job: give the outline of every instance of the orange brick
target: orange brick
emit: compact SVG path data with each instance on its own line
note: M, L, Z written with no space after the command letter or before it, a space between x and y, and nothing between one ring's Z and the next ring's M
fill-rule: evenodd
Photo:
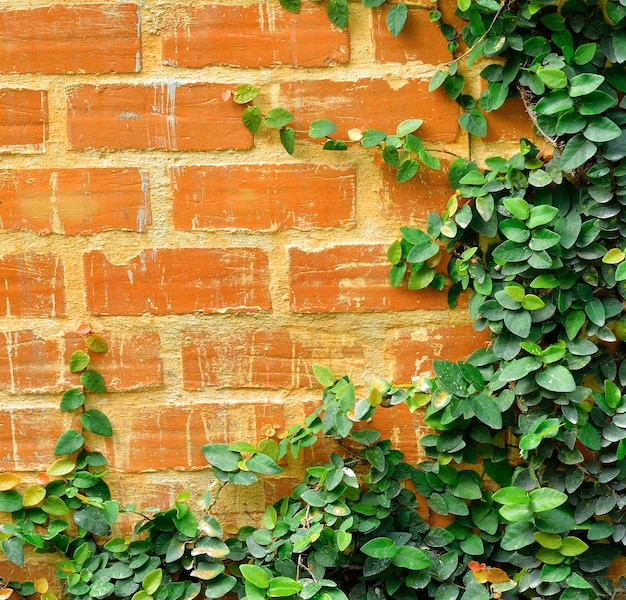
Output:
M259 431L264 423L281 424L283 407L279 404L267 404L266 409L259 411L258 403L240 403L217 402L213 403L196 403L191 407L187 405L153 405L135 408L131 411L122 406L112 405L107 408L107 414L110 418L115 434L111 439L113 450L111 458L113 468L128 472L153 471L168 469L197 469L208 468L208 464L201 451L201 446L207 443L231 443L244 440L253 442L266 436Z
M122 333L114 331L104 331L96 333L107 341L108 350L104 353L90 353L92 365L103 375L108 392L116 392L147 389L161 386L163 382L163 375L161 358L159 353L160 339L158 333L149 331ZM70 333L65 336L66 343L65 366L69 363L70 354L78 349L85 350L84 337L75 333ZM66 381L70 384L76 384L77 376L66 370Z
M63 389L61 378L61 366L62 356L58 340L45 339L28 330L4 332L0 333L0 387L14 393L39 393L46 392L51 393L58 392Z
M381 10L373 11L373 20L372 35L374 44L375 58L379 61L406 63L408 61L416 61L436 65L447 62L452 58L447 46L447 42L440 32L436 23L431 23L429 19L429 10L422 7L410 8L406 23L400 34L394 38L388 31L385 20L388 10ZM426 39L429 43L424 43Z
M203 83L193 84L181 84L173 82L148 85L87 85L77 86L71 90L68 100L68 138L71 149L99 148L120 149L125 148L179 150L213 150L250 148L253 144L253 139L241 120L242 107L231 101L224 101L221 94L233 87L222 84Z
M201 312L211 313L222 312L257 312L270 310L268 257L262 250L251 248L180 248L146 250L126 264L112 265L101 250L84 254L84 268L88 310L93 314L132 315L146 313L157 314Z
M23 408L14 408L10 410L11 425L9 429L9 433L12 445L12 457L17 471L45 471L54 460L53 452L57 439L66 429L73 428L78 430L82 429L78 419L66 413L62 413L56 408L42 408L30 406ZM0 437L0 448L4 444ZM5 437L4 431L0 436Z
M53 317L64 316L65 312L64 277L63 265L59 257L50 253L39 254L28 252L4 255L0 260L0 315L23 316L44 316Z
M172 66L198 68L215 64L225 64L243 67L256 67L285 64L303 67L319 67L348 62L350 57L349 34L332 27L323 6L306 2L298 15L265 3L253 5L229 4L210 4L200 7L185 6L171 9L161 34L163 63Z
M7 230L26 229L42 235L53 233L78 234L85 235L107 230L116 229L143 232L151 222L149 191L147 174L139 169L121 168L95 168L91 169L44 169L0 171L0 228Z
M39 90L0 88L0 153L40 153L45 152L45 145L48 135L48 115L47 92Z
M417 175L405 183L396 183L396 171L386 166L382 167L381 206L382 215L391 220L400 221L403 225L410 224L424 224L430 212L440 213L444 211L448 200L453 192L448 181L447 172L447 165L443 164L443 170L436 171L421 165Z
M292 111L296 117L295 130L307 131L310 122L319 118L330 119L338 125L338 129L333 136L339 139L347 139L347 131L353 128L366 129L374 128L382 130L390 134L394 133L398 124L407 118L419 118L425 121L419 132L423 139L440 142L453 142L459 130L458 121L459 112L458 105L440 90L428 93L428 81L404 78L393 85L382 79L360 79L356 81L336 81L328 80L287 82L280 85L280 99L284 98L283 105Z
M14 10L4 10L0 12L0 29L4 33L0 39L0 73L72 73L135 72L141 69L141 50L139 6L135 4L102 4L67 6L57 4L51 6Z
M318 386L311 370L311 363L322 363L342 373L364 368L364 355L361 343L355 340L346 340L344 336L325 336L320 340L304 332L300 335L284 330L254 331L226 334L192 330L183 333L182 355L184 388L190 390L196 390L206 386L237 388L257 388L280 389L309 388Z
M485 113L487 119L488 125L487 135L481 140L484 142L493 142L502 140L517 142L520 138L524 137L532 140L536 139L531 121L520 98L511 98L505 102L503 106L496 111Z
M335 168L323 165L300 164L274 165L249 165L195 166L173 168L171 174L174 193L174 223L178 229L234 229L271 230L289 228L306 229L326 227L343 227L355 225L355 197L356 177L354 168Z
M458 325L454 326L444 326L406 330L402 329L395 330L391 339L387 343L385 352L389 355L394 368L393 381L398 384L410 382L413 375L418 375L432 370L432 359L438 359L454 361L465 360L473 351L486 345L490 338L489 331L476 331L472 325Z
M447 307L446 293L429 288L418 292L410 291L405 288L392 288L389 282L388 273L390 265L386 257L386 246L378 245L355 244L333 246L322 250L308 251L293 247L289 248L290 266L290 307L293 312L303 313L368 312L423 309L442 309Z

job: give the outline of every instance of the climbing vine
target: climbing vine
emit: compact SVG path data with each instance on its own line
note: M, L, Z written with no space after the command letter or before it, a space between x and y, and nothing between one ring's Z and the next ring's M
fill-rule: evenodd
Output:
M357 398L354 383L317 364L313 369L324 390L321 406L281 437L202 446L217 484L204 498L201 512L184 492L168 510L144 515L112 498L105 480L106 457L85 447L85 432L107 437L114 434L105 413L87 407L89 394L105 392L103 379L91 366L90 352L106 351L105 340L86 331L85 349L74 353L69 366L80 382L61 398L61 410L77 413L82 428L65 431L54 446L55 461L38 483L25 486L15 474L0 474L0 511L11 515L11 522L0 525L1 548L12 562L24 564L26 546L37 552L61 552L58 571L68 597L77 599L187 600L199 596L218 598L231 591L249 600L283 597L322 600L545 598L587 600L616 597L624 581L609 577L609 568L626 547L626 311L626 118L625 114L626 2L459 0L456 14L466 23L459 32L443 21L436 6L429 12L448 42L452 58L431 77L430 90L441 88L460 105L459 123L471 137L486 135L488 113L518 95L546 149L522 139L514 156L491 156L479 165L468 158L453 159L447 172L453 192L443 214L430 214L424 229L406 226L388 251L391 285L446 290L451 307L463 293L476 328L491 330L493 343L459 362L439 360L407 388L376 381L365 398ZM334 443L328 462L310 465L292 493L266 509L262 522L226 536L215 515L223 485L249 485L282 472L283 464L323 438ZM335 123L320 118L310 124L307 134L332 151L347 151L353 143L378 151L403 183L423 168L441 169L441 156L419 137L420 119L404 120L394 132L352 130L347 140L335 139ZM421 411L432 432L420 440L426 459L416 465L405 462L402 452L367 424L378 409L399 410L398 405ZM254 102L260 90L249 84L236 88L232 99L245 106L242 119L251 132L275 128L287 153L297 151L292 113L278 106L264 113ZM480 57L485 88L478 99L467 93L464 74ZM42 593L45 600L54 600L44 581L11 583L1 595ZM405 4L388 5L387 27L398 36L409 14ZM111 537L111 528L123 511L135 513L137 525L128 537ZM349 9L346 0L327 0L328 15L339 28L348 26ZM419 503L450 521L437 526L417 511ZM286 10L299 11L299 0L281 0ZM378 9L385 1L364 0L363 5Z

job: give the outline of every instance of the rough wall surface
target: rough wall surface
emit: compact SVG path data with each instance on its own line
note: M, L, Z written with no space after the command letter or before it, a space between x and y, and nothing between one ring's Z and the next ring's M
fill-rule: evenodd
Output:
M241 124L241 107L223 98L240 82L259 85L262 111L280 104L296 114L296 130L305 131L311 119L328 118L338 123L340 137L353 127L393 130L403 118L424 118L422 134L430 148L466 155L471 142L457 125L458 107L440 92L426 92L434 66L449 59L444 40L428 19L429 2L411 8L407 29L395 39L385 30L385 12L350 2L350 31L343 32L330 25L323 3L305 2L300 16L283 11L276 0L189 0L95 1L5 0L0 8L0 466L32 478L51 463L53 443L73 418L57 411L60 395L76 381L66 368L69 355L83 343L75 331L84 322L109 340L110 352L95 359L112 393L89 402L108 413L116 433L104 447L112 464L111 485L117 496L141 506L167 506L179 490L204 491L210 479L199 447L204 443L258 438L297 421L321 397L310 366L319 362L362 383L376 375L404 383L436 357L461 358L484 341L484 334L474 332L463 311L448 311L444 294L433 291L418 293L389 287L385 251L401 225L423 223L429 210L441 210L450 194L443 173L425 171L401 186L370 152L356 148L344 153L326 152L300 134L293 157L282 151L275 131L253 138ZM289 490L291 469L282 480L267 482L237 496L221 495L219 510L233 526L258 513L265 501ZM530 126L514 102L494 122L487 141L471 140L473 156L505 150L521 135L531 136ZM378 424L415 459L419 417L398 411ZM0 576L18 576L10 565L0 562Z

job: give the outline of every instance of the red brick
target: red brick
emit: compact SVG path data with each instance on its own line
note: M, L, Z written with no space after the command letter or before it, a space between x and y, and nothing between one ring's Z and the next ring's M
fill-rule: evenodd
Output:
M289 249L290 263L290 307L293 312L304 313L365 312L425 309L442 309L447 307L446 293L430 288L418 291L410 291L405 288L392 288L389 282L388 273L390 265L386 257L387 246L377 245L355 244L335 246L315 251L308 251L293 247Z
M39 90L0 88L0 153L40 153L45 152L45 145L48 135L48 115L47 92Z
M448 181L447 172L447 164L443 164L443 170L432 170L421 165L417 175L405 183L396 183L396 171L386 166L382 167L381 206L382 213L386 218L399 222L403 225L410 224L425 223L429 213L434 211L440 214L444 211L448 200L453 192Z
M255 312L271 310L269 290L269 276L268 257L263 251L253 248L179 248L146 250L125 264L115 265L109 262L102 251L92 251L84 254L84 268L88 310L93 314L132 315L146 313L156 314L202 312L208 313L225 312Z
M45 339L28 330L0 332L0 387L13 393L28 393L57 392L63 389L61 374L62 356L58 340L52 339Z
M276 165L263 165L233 165L174 167L171 172L174 195L174 223L178 229L235 229L268 230L295 228L303 230L325 227L345 227L355 225L355 196L356 176L354 168L335 168L323 165L298 164Z
M323 6L306 3L298 15L265 3L244 6L240 4L211 4L200 7L178 7L169 11L168 18L161 31L162 55L164 64L180 67L198 68L215 64L225 64L243 67L257 67L285 64L303 67L319 67L348 62L350 57L349 34L332 27Z
M232 443L236 441L255 441L266 437L259 431L261 422L282 423L282 404L268 404L260 413L258 403L241 403L215 402L192 405L155 405L135 407L131 410L118 405L107 407L107 414L110 418L115 434L111 440L113 448L111 459L113 468L127 472L154 471L169 469L190 469L207 468L208 464L201 451L201 446L207 443Z
M4 255L0 260L0 316L43 316L56 317L65 315L64 274L63 264L58 256L50 253L44 253L40 254L28 252Z
M0 73L70 73L135 72L141 69L141 50L139 6L135 4L100 4L68 6L56 5L18 10L4 10L0 12L0 29L3 33L0 43Z
M339 126L333 137L347 140L347 131L353 128L366 129L373 128L382 130L390 134L395 132L398 124L407 118L419 118L425 121L418 133L426 140L441 142L451 142L455 140L459 129L458 122L459 111L458 105L440 90L428 93L428 81L409 79L405 76L392 84L382 79L360 79L356 81L337 81L327 80L288 82L281 84L279 97L284 99L283 105L292 111L296 117L295 130L307 131L310 121L321 118L332 120Z
M10 426L7 431L0 431L0 448L10 441L11 447L11 456L10 460L14 461L14 470L19 471L45 471L54 460L53 451L57 439L66 429L73 428L80 430L80 424L78 419L66 413L60 412L58 408L44 408L30 406L22 408L10 408Z
M486 345L490 338L489 331L476 331L472 325L456 325L454 326L440 326L407 330L403 329L394 330L392 338L388 342L385 350L394 366L393 382L398 383L410 383L412 375L418 375L432 370L432 360L437 359L454 361L465 360L473 351Z
M26 229L42 235L53 233L78 234L85 235L107 230L116 229L143 232L151 222L150 200L147 174L139 169L123 168L94 168L90 169L44 169L0 171L0 228L7 230Z
M98 148L121 149L125 148L179 150L213 150L250 148L253 144L253 139L241 120L242 107L231 101L225 102L221 95L233 86L209 83L181 84L173 82L147 85L84 85L73 88L69 94L67 122L69 144L72 149Z
M206 386L236 388L292 389L319 387L311 371L311 363L323 363L339 373L364 370L364 356L361 342L343 336L328 335L316 337L302 331L301 335L284 330L252 331L226 333L191 330L183 333L182 356L183 380L185 389L196 390Z
M147 389L161 386L163 382L162 362L159 351L160 345L160 338L157 332L148 331L124 333L113 331L96 332L107 341L108 350L104 353L90 353L92 365L103 375L108 392L116 392ZM85 350L84 337L75 333L65 335L66 348L64 365L68 364L71 353L78 349ZM77 382L77 376L66 370L66 382L71 383Z
M423 7L410 8L406 23L400 34L394 38L389 32L385 21L388 10L381 10L373 11L373 21L372 34L374 45L375 59L379 61L406 63L408 61L416 61L436 65L447 62L452 59L447 47L447 42L441 33L437 24L429 21L429 10Z
M501 108L493 112L485 113L488 125L487 135L482 140L483 142L510 141L516 142L523 137L533 140L537 139L534 133L532 123L520 98L511 98L505 102Z

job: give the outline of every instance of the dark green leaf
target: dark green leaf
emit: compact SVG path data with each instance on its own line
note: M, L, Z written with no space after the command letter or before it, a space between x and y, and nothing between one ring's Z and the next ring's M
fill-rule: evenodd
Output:
M85 440L82 434L75 430L71 429L64 432L58 439L53 452L54 456L58 456L62 455L71 454L83 447Z
M312 138L318 138L327 137L331 135L337 129L337 125L331 121L323 119L317 119L310 123L308 135Z
M569 140L566 144L561 157L561 167L565 170L572 170L578 168L595 155L597 148L596 144L586 139L583 134L578 134Z
M106 392L106 387L102 375L96 370L91 369L84 372L80 375L80 381L86 390L96 393L102 394Z
M395 37L402 31L406 22L408 14L408 7L404 4L401 3L390 6L386 18L386 23L388 31Z
M348 0L328 0L327 7L326 6L327 13L332 23L341 29L346 29L348 22L348 15L349 11L348 6Z
M108 437L112 436L113 432L110 422L107 416L97 409L90 409L81 415L80 420L84 428L96 434Z
M65 392L61 400L60 406L60 410L65 411L71 411L76 409L83 405L85 400L85 394L79 389L75 388L69 390Z
M279 130L279 135L281 143L283 147L288 154L293 154L295 147L295 131L290 127L284 127Z
M473 108L459 116L459 125L469 133L483 138L487 132L487 123L486 119L480 110L476 108Z

